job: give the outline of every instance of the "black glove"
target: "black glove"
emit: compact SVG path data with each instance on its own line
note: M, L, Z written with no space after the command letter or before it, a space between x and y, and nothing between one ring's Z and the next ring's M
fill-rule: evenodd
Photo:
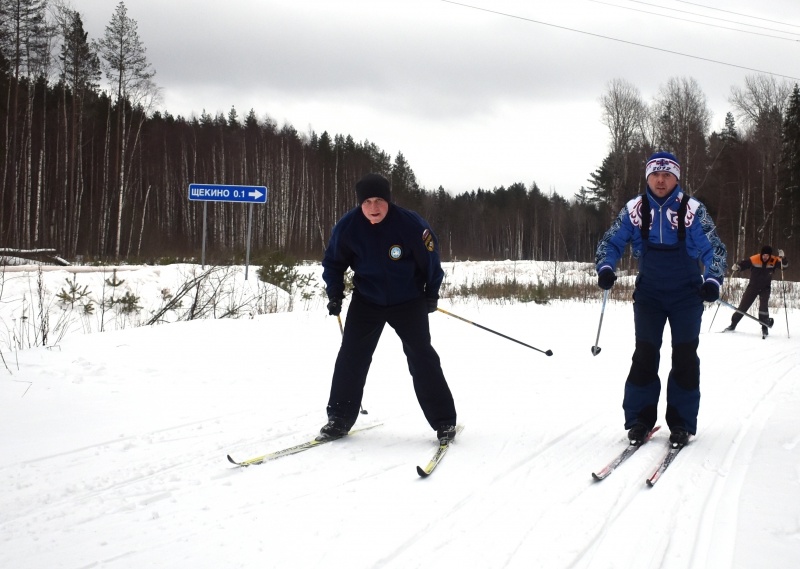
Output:
M715 282L711 281L705 281L700 288L699 293L704 302L714 302L718 300L720 295L719 286Z
M329 312L329 315L338 316L340 315L342 306L342 299L332 299L327 303L327 308Z
M438 307L438 299L434 298L428 298L426 299L427 303L427 309L428 313L432 313L436 311Z
M617 277L615 273L612 269L608 268L603 268L598 274L598 286L604 290L608 290L612 288Z

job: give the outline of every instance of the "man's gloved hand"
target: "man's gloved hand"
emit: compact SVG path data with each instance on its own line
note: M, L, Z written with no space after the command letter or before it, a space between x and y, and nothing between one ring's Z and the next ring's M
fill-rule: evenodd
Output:
M740 269L740 267L738 263L734 263L731 268L732 271L734 272L738 272Z
M427 304L427 309L428 313L432 313L436 311L438 307L438 299L434 298L426 298Z
M608 268L603 268L598 274L598 286L604 290L608 290L612 288L617 277L615 273L612 269Z
M338 299L332 299L328 302L327 307L329 315L338 316L340 315L342 306L342 299L340 298Z
M785 252L781 249L778 249L778 256L782 258L785 256L784 253Z
M716 302L719 298L719 286L715 282L711 281L705 281L700 288L699 293L704 302Z

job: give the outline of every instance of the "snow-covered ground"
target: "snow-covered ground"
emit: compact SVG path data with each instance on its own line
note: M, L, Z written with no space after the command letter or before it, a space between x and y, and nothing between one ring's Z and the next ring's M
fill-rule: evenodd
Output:
M643 483L668 445L666 428L609 478L597 484L590 475L626 445L620 401L633 347L632 307L629 302L612 302L606 307L597 356L592 355L600 314L600 291L593 302L553 302L548 305L442 301L441 308L554 354L551 358L441 313L431 315L432 332L465 429L433 476L422 480L415 472L435 451L435 440L416 402L399 340L388 327L376 352L358 425L382 426L300 454L245 469L228 464L226 453L244 459L309 440L324 422L331 371L340 340L339 326L316 295L296 301L292 312L251 311L238 319L206 319L144 327L136 325L151 317L187 275L162 266L118 272L145 307L137 317L105 313L101 334L98 308L56 331L59 310L53 303L48 348L27 329L39 314L31 298L56 294L73 273L53 270L39 287L36 273L5 273L0 306L0 454L0 567L34 569L108 567L422 568L783 568L800 567L800 311L776 311L771 336L762 341L757 323L744 319L734 334L717 334L730 321L730 309L711 307L705 313L700 345L702 398L698 434L653 489ZM104 279L86 270L76 281L87 282L96 302ZM238 285L239 297L262 294L251 273L249 288ZM667 339L662 354L662 378L670 361ZM24 319L19 312L23 296L30 305ZM447 270L468 271L468 263Z

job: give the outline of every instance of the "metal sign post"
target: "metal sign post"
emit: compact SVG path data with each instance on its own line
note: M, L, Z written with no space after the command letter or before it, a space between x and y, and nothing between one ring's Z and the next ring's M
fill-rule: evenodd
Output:
M201 257L201 265L205 268L206 231L207 209L207 202L230 202L251 204L248 220L246 251L246 257L245 280L247 280L249 266L251 230L253 210L252 205L258 203L267 203L267 186L222 185L218 184L199 184L195 183L189 185L189 201L204 201L203 220L203 239Z

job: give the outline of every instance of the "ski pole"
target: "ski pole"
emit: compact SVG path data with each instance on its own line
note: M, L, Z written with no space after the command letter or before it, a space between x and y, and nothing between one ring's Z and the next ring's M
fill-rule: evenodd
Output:
M481 325L449 312L441 308L437 308L437 310L447 315L497 335L542 353L548 356L552 356L553 354L552 350L542 350L510 337Z
M740 310L735 306L719 298L716 302L720 304L724 305L732 309L736 312L755 321L764 326L771 328L774 323L774 319L769 317L767 321L763 321L753 316L746 312Z
M343 327L340 315L337 315L337 318L340 329L340 331L343 337L344 332L343 331ZM364 409L362 404L360 407L360 413L363 414L368 414L367 410Z
M604 313L609 292L609 290L605 289L603 294L603 298L600 319L597 334L596 340L595 344L591 348L592 355L595 356L600 353L601 349L598 345L599 341L600 333L602 325Z
M787 331L787 337L790 337L789 331L788 312L786 300L786 284L784 279L783 266L783 259L781 259L781 278L783 297L785 314Z
M713 323L719 310L720 305L718 303L713 317L709 327L709 332L710 332L713 326Z

